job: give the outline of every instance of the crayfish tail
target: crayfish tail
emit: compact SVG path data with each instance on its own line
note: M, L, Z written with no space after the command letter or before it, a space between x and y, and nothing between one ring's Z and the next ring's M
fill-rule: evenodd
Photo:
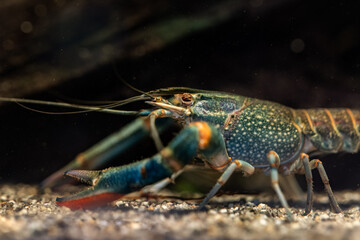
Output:
M97 171L79 170L70 170L66 172L65 171L65 175L76 179L77 180L82 182L93 186L98 182L99 178L101 175L102 171Z
M60 206L64 206L70 208L71 210L86 209L91 209L99 207L105 205L114 201L122 197L124 195L122 194L111 192L102 192L98 193L94 192L94 190L90 188L77 194L66 197L58 198L56 200L57 205Z

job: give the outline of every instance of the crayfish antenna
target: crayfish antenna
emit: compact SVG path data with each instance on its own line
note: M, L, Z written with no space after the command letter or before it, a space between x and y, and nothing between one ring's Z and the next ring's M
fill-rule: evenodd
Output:
M63 175L69 176L76 179L77 180L90 185L93 186L97 183L102 172L101 170L97 171L81 170L70 170L64 173L66 174Z

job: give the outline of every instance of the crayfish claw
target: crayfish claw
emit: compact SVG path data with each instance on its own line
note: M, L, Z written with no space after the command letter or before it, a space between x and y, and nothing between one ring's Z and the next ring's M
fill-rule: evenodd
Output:
M65 176L66 175L76 179L80 181L91 185L91 187L78 193L68 196L55 199L58 206L64 206L70 208L71 210L84 209L91 209L99 207L105 205L114 201L122 197L124 194L117 192L114 186L109 186L109 180L103 177L106 170L93 171L83 170L72 170L65 172Z
M58 198L57 197L56 202L58 206L64 206L70 208L71 210L86 209L91 209L103 206L104 205L112 202L122 197L124 195L119 193L111 192L99 192L95 191L91 188L88 189L76 194L65 197Z

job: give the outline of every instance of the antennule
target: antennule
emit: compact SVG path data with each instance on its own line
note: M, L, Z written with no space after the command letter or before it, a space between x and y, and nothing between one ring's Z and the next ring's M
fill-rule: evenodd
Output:
M94 111L97 112L101 112L114 114L125 115L136 115L140 112L136 111L130 111L111 109L107 107L109 106L100 106L98 107L82 105L59 102L56 102L37 100L14 98L12 98L0 97L0 101L9 102L13 102L29 110L46 114L57 115L70 114L74 114L90 112ZM82 109L78 111L66 112L48 112L35 109L25 106L22 103L36 104L63 107L77 109ZM117 104L112 104L115 105Z

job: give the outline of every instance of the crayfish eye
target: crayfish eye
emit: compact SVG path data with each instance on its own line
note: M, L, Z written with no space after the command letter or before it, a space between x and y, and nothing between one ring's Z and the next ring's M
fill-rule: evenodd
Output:
M154 97L153 101L156 102L162 102L162 98L160 97Z
M189 93L183 93L181 97L181 100L184 105L191 105L193 101L193 98L191 94Z

